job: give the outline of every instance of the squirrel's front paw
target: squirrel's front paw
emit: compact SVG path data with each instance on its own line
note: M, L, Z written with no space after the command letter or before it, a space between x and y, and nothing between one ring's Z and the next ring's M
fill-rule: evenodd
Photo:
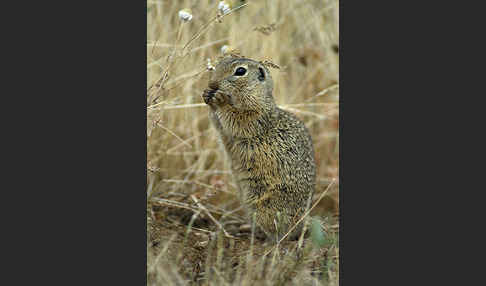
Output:
M202 96L205 103L209 105L222 105L227 102L229 98L228 97L227 95L217 90L211 89L205 89Z
M212 98L213 98L216 91L217 90L210 89L206 89L205 91L204 89L203 96L202 94L203 99L206 104L210 104L212 102Z

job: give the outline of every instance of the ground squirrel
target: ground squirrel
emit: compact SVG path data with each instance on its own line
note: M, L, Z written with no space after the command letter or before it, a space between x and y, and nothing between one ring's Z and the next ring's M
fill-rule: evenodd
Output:
M211 72L208 87L202 95L205 102L209 107L209 119L217 130L226 151L230 159L232 172L244 203L249 208L249 214L256 213L256 222L270 239L281 238L305 212L308 200L312 198L315 188L316 169L314 159L314 153L311 136L302 122L294 115L277 107L272 96L273 81L267 68L260 62L240 57L227 57L222 59ZM294 239L301 233L302 223L289 236Z

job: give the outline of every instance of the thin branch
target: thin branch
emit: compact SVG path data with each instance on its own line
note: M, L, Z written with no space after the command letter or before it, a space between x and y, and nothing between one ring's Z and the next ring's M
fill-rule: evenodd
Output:
M199 201L194 195L191 195L191 199L196 203L198 207L206 212L206 213L211 219L218 227L218 228L222 230L226 237L230 238L237 239L237 238L233 236L228 233L227 232L219 221L216 220L211 214Z
M229 11L229 12L222 15L219 15L219 14L212 18L211 19L208 23L204 24L198 32L185 44L181 51L183 52L191 43L201 36L204 31L213 23L219 19L221 19L235 11L249 4L247 3L245 3Z
M157 122L158 127L159 126L165 130L178 139L184 144L190 148L192 148L192 146L172 131L161 124L159 123L161 122Z

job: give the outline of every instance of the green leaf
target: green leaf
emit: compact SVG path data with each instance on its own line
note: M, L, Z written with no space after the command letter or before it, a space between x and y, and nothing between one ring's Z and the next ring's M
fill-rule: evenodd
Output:
M319 220L315 218L312 218L311 223L310 230L311 228L311 239L315 246L320 247L324 246L326 243L326 239L324 231L323 231Z

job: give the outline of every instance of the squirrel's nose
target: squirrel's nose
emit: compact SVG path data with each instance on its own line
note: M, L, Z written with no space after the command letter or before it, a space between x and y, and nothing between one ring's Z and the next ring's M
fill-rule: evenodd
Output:
M210 81L208 86L209 86L210 89L217 90L219 89L219 83L216 81Z

